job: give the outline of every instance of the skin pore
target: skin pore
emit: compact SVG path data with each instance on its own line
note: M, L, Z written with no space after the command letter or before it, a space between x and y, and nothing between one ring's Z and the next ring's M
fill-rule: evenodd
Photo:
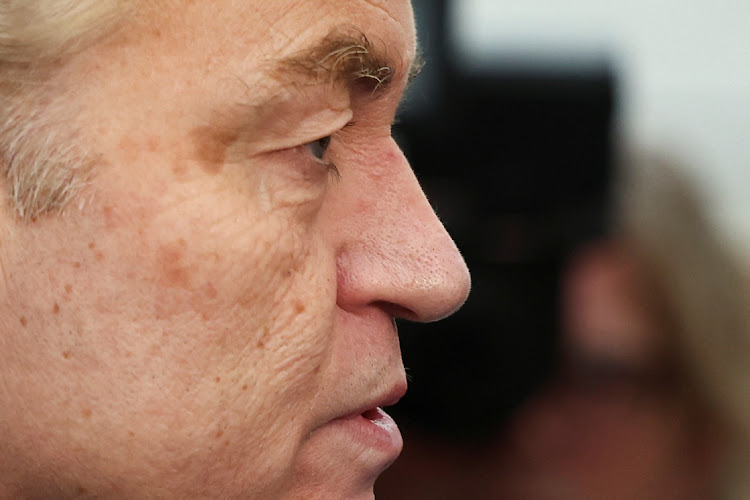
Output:
M69 113L59 124L71 128L83 153L98 160L91 181L64 214L20 222L8 207L0 213L3 237L0 258L3 273L0 334L0 430L5 451L0 456L0 497L303 498L371 498L373 481L396 456L363 444L331 422L404 392L405 381L394 317L431 322L452 313L466 299L470 280L463 260L428 203L389 130L417 52L409 1L343 0L243 2L220 0L147 8L111 38L79 54L60 70L50 88ZM304 68L307 60L354 40L369 52ZM356 79L353 60L360 55L366 71Z

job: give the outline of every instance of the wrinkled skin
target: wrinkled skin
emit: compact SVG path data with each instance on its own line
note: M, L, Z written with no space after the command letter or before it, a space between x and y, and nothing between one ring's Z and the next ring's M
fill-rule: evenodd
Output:
M57 74L54 89L71 118L60 122L76 130L76 143L98 159L92 181L62 215L47 215L29 223L17 220L10 208L2 208L0 352L0 497L252 498L371 498L374 479L396 457L364 445L329 422L404 387L405 379L393 317L430 322L452 313L466 298L470 282L464 262L432 210L389 131L416 50L413 17L408 0L228 1L174 4L136 17L121 31L75 57ZM377 98L327 83L295 89L268 74L269 63L313 45L341 24L361 29L399 64L390 86ZM328 154L342 175L337 180L316 159L307 143L333 134ZM274 95L281 104L257 117L254 105ZM246 102L245 121L226 111Z

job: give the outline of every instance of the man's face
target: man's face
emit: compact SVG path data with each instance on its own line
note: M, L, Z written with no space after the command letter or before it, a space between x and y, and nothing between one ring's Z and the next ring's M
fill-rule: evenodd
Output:
M31 497L102 496L200 498L368 498L377 475L397 457L401 438L377 407L394 403L403 393L406 384L393 317L429 322L449 314L463 302L470 287L466 266L424 197L404 157L389 132L415 54L415 38L411 8L407 0L216 1L183 3L137 16L125 30L80 55L53 82L71 113L79 145L98 161L91 183L62 216L46 216L28 224L15 221L9 209L2 213L2 330L0 334L0 433L2 441L0 489ZM358 31L368 36L373 62L385 61L393 68L387 81L373 67L363 79L352 81L354 49L347 39L363 40Z

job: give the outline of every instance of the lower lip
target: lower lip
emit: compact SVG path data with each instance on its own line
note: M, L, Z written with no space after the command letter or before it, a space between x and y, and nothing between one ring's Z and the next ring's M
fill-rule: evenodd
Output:
M375 449L391 456L391 461L396 459L400 453L403 446L402 436L395 421L384 411L379 407L361 414L342 417L334 420L329 424L341 428L358 442L371 449Z

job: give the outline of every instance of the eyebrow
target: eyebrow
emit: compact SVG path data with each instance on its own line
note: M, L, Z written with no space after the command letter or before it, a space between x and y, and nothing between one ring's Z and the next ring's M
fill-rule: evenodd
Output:
M279 80L298 84L307 82L314 84L324 83L341 84L348 87L361 86L375 94L386 92L393 82L400 78L404 61L394 59L387 51L385 44L375 44L361 30L355 29L346 30L339 28L332 32L316 45L296 53L280 61L273 72ZM412 62L407 71L407 85L413 81L425 65L419 53Z

